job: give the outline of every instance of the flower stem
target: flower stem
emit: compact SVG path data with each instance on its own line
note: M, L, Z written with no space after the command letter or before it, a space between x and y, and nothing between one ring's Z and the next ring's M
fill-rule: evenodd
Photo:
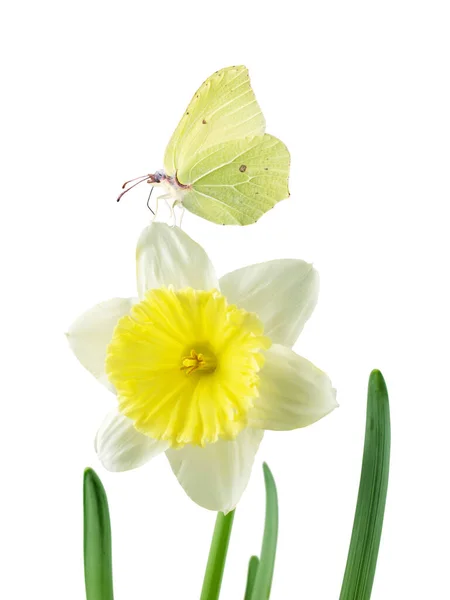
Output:
M225 515L221 511L217 515L216 522L210 549L200 600L217 600L219 597L223 575L228 548L235 512L234 510Z
M86 596L87 600L113 600L112 558L111 545L111 529L107 497L103 485L94 471L88 468L84 474L83 498L84 506L84 561Z
M388 395L386 385L382 375L379 371L375 370L370 374L368 393L365 440L359 491L348 557L340 596L340 600L370 600L382 530L388 484L390 451L390 420Z

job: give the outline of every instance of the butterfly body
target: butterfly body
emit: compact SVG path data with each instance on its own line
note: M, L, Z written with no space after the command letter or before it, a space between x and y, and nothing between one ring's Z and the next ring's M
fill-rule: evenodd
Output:
M164 187L168 195L192 213L219 224L247 225L255 222L278 202L289 196L288 183L290 157L287 148L281 141L265 132L265 120L252 90L247 69L241 66L227 68L216 72L202 84L195 94L168 144L164 159L164 169L141 179Z
M173 204L183 204L183 197L186 192L191 189L191 184L183 184L178 180L177 173L173 176L167 175L164 170L159 170L153 174L149 174L147 180L148 183L154 186L161 186L165 192L163 196L167 199L170 198L173 200Z

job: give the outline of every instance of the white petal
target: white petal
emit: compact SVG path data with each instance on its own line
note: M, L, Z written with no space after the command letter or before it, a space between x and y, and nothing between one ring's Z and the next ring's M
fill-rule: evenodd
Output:
M328 376L310 362L296 354L288 348L278 345L273 345L270 350L265 353L266 362L260 372L260 395L255 401L254 406L249 415L249 425L270 430L290 430L310 425L328 414L338 406L336 399L336 393Z
M194 241L178 227L171 227L163 223L153 223L143 231L139 239L136 253L137 269L137 281L139 297L142 298L149 289L172 285L177 289L188 287L201 290L208 290L219 287L214 269L206 253L201 246Z
M305 324L311 315L317 302L319 287L319 279L317 271L313 269L312 265L300 260L290 259L280 259L243 268L228 274L220 279L220 289L230 302L251 312L255 312L263 322L265 328L264 332L276 343L291 346L295 343Z
M166 453L174 473L187 494L194 502L207 509L226 513L232 510L240 499L247 485L257 450L263 436L263 432L249 428L245 428L234 441L221 441L202 447L188 445L180 449L170 449Z
M107 470L116 472L129 470L141 466L154 457L168 449L168 443L155 440L137 431L132 421L123 415L116 409L107 415L98 432L95 441L95 448L101 462Z
M82 365L100 381L114 392L113 386L109 382L105 372L106 349L111 340L115 326L120 318L129 313L135 301L131 299L114 298L98 304L83 314L74 321L66 335L72 350Z

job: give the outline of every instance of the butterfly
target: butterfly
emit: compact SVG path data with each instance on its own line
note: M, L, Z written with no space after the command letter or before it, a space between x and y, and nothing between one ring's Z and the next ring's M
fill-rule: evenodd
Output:
M252 89L247 68L243 66L233 66L217 71L204 82L194 95L188 107L170 140L165 152L163 170L137 178L125 183L118 201L128 190L145 181L152 185L163 186L165 193L164 197L173 199L172 206L180 205L192 213L217 224L228 225L246 225L254 223L278 202L289 197L288 183L290 160L289 151L281 141L265 132L265 120Z

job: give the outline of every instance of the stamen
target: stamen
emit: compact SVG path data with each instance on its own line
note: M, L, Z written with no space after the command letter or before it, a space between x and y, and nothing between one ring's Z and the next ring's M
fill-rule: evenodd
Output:
M186 371L186 375L189 375L195 371L199 370L210 373L214 372L216 368L217 364L215 357L207 357L206 359L203 353L198 353L192 348L190 355L182 358L182 365L180 368L180 370Z

